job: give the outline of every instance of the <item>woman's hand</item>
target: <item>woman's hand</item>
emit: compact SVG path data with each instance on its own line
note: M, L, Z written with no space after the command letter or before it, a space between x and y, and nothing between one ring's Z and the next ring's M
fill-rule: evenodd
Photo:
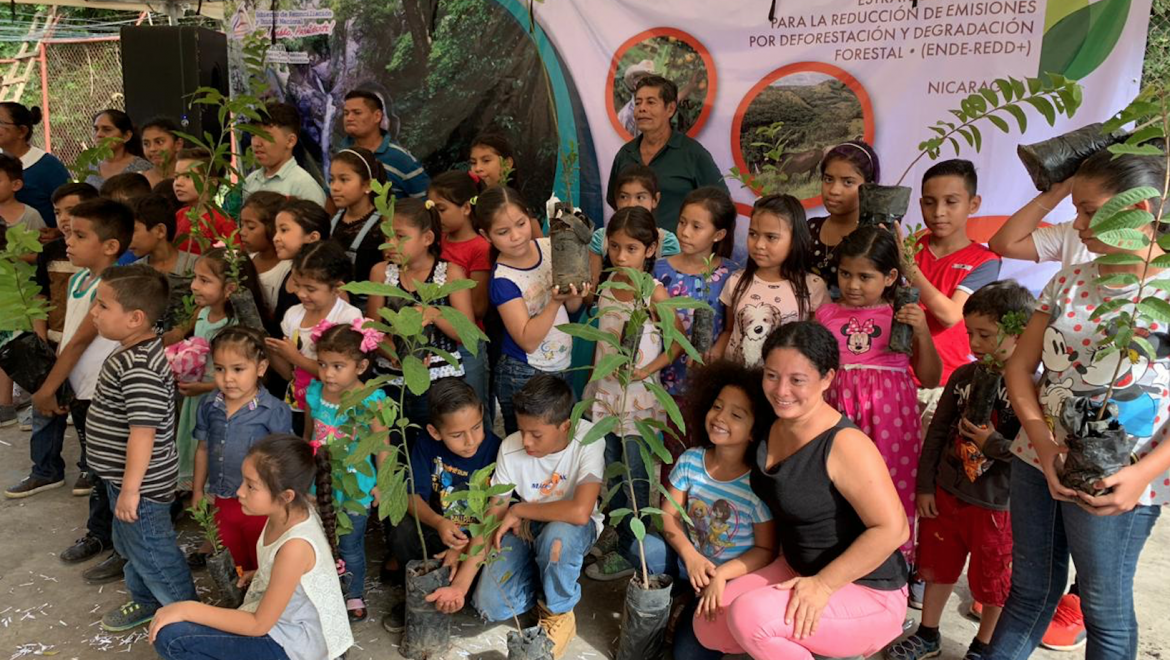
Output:
M152 645L155 641L159 630L168 625L188 620L185 615L189 602L177 602L160 608L154 615L149 630L149 641Z
M798 576L773 587L779 590L788 590L792 591L785 615L785 624L791 625L796 639L802 639L815 634L820 617L832 594L832 590L817 576L805 577Z
M283 338L274 338L270 337L265 339L265 344L268 351L285 360L291 362L293 357L299 353L291 340Z
M715 576L716 572L716 567L710 560L696 551L691 553L689 557L684 558L684 563L690 582L696 593L707 587Z
M696 611L698 615L704 617L709 621L714 621L717 616L722 610L722 597L726 584L726 580L720 576L714 575L707 586L701 592L699 596L700 600Z
M1077 491L1076 495L1082 508L1095 515L1103 516L1116 515L1128 512L1136 506L1147 489L1150 481L1142 472L1138 465L1131 465L1123 468L1112 475L1096 482L1093 486L1098 489L1113 488L1112 492L1099 496L1094 496Z
M1054 500L1078 503L1079 499L1077 491L1066 487L1060 481L1060 476L1063 470L1064 456L1068 450L1066 446L1053 446L1043 451L1039 450L1037 444L1033 441L1033 445L1036 449L1041 468L1048 484L1050 494Z

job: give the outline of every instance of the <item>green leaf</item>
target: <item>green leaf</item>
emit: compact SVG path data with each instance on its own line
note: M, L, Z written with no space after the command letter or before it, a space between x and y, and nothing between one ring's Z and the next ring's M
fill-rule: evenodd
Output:
M1156 361L1158 358L1157 354L1153 346L1146 338L1139 335L1136 335L1131 338L1132 343L1136 344L1140 352L1144 353L1151 362Z
M1117 287L1135 285L1140 282L1139 278L1135 275L1131 273L1114 273L1097 278L1096 284L1100 286L1113 287Z
M364 281L353 281L341 286L342 290L355 294L366 296L377 296L402 299L414 303L418 302L413 296L397 286L380 282Z
M1094 262L1101 265L1135 265L1144 263L1145 259L1140 256L1128 253L1115 253L1100 256L1094 259Z
M1010 133L1011 131L1009 125L1001 118L993 114L989 114L985 117L1001 131L1005 133Z
M1022 98L1026 94L1026 90L1024 82L1013 77L1009 77L1008 79L1011 83L1017 99Z
M600 439L603 438L617 428L620 420L615 416L611 416L605 418L600 421L593 424L593 425L580 440L582 445L587 445Z
M425 350L442 359L448 364L454 367L460 363L460 360L450 353L433 345L427 345Z
M403 372L406 384L411 393L417 396L423 395L429 387L430 381L429 371L419 358L413 355L407 355L402 361Z
M1146 286L1156 289L1164 291L1170 292L1170 279L1158 279L1146 283Z
M684 521L689 525L693 525L692 521L687 513L681 505L673 499L666 487L656 481L657 490L661 493L661 501L669 502L671 505Z
M577 431L580 421L586 412L588 412L594 402L594 399L584 399L575 404L571 413L569 433L569 437L577 437Z
M1110 145L1107 150L1115 156L1126 155L1149 156L1160 156L1164 153L1161 148L1153 144L1137 145L1123 144Z
M603 331L596 327L589 325L578 323L571 323L557 326L558 329L573 337L579 338L588 341L605 343L616 349L621 350L620 340L613 334L609 332Z
M665 464L672 464L673 458L655 429L646 423L646 420L635 420L635 425L639 432L639 435L653 453Z
M969 131L969 126L967 129L961 128L957 129L957 131L964 139L969 146L974 146L974 141L972 135Z
M1160 298L1148 297L1139 301L1137 305L1137 312L1149 319L1164 324L1170 324L1170 304Z
M598 380L608 377L619 368L627 364L629 360L627 357L619 353L612 353L603 356L594 367L593 372L588 382L592 383Z
M974 142L974 148L976 152L981 151L982 143L982 138L981 133L976 126L973 125L968 127Z
M465 315L452 307L439 307L441 317L454 327L459 338L460 343L475 356L480 341L487 340L487 336L478 327L474 322Z
M1097 307L1090 316L1090 321L1095 321L1127 305L1131 304L1128 299L1113 299Z
M987 106L984 106L980 111L981 113L986 112L988 106L993 108L999 105L999 99L995 90L989 87L984 87L978 90L979 94L986 100Z
M1160 191L1150 186L1143 186L1129 189L1115 195L1099 208L1094 215L1094 221L1100 216L1107 218L1117 214L1123 210L1145 200L1160 197Z
M1154 216L1147 211L1136 209L1129 208L1110 215L1105 215L1099 212L1094 215L1090 223L1090 227L1095 234L1124 229L1139 229L1148 225L1154 220Z
M681 430L685 433L686 428L684 420L677 404L669 393L657 383L649 380L643 382L655 397L661 406L667 413L672 422Z
M1002 109L1012 115L1016 119L1020 133L1026 133L1027 129L1027 115L1018 105L1014 104L1006 104Z
M1095 235L1099 240L1107 245L1127 250L1133 250L1146 247L1150 241L1149 237L1141 231L1134 229L1121 229L1113 231L1099 233Z
M638 541L645 541L646 529L644 524L641 519L635 517L630 519L630 530Z
M1050 126L1055 126L1056 112L1051 103L1043 97L1037 96L1029 96L1022 100L1035 108L1045 119Z
M1170 254L1163 254L1151 260L1150 265L1153 268L1162 269L1166 269L1170 268Z
M609 513L609 517L610 523L616 527L625 517L633 513L631 509L623 507L611 510Z

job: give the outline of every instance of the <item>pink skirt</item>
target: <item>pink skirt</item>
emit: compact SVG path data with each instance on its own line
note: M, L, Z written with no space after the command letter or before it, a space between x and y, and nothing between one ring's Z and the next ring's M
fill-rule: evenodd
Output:
M914 553L916 505L916 477L922 442L921 423L918 411L917 390L909 371L860 366L841 368L826 395L826 401L851 420L863 432L873 440L886 463L896 489L905 509L910 527L910 538L901 550L909 562L913 563Z

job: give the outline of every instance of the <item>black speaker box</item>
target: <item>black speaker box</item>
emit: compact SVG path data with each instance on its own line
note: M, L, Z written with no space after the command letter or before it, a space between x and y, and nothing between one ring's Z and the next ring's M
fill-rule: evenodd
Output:
M178 121L184 132L201 137L205 130L217 135L218 121L215 109L191 105L192 94L200 87L214 87L227 96L229 92L228 60L225 34L195 26L126 26L121 29L121 50L126 111L136 123L140 124L155 116L164 115Z

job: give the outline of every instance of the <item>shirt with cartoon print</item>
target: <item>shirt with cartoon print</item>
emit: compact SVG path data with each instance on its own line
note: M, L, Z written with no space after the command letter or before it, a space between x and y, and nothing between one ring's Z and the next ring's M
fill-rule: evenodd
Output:
M1089 396L1100 401L1113 381L1114 387L1110 401L1118 405L1119 419L1128 433L1137 440L1133 452L1140 460L1170 436L1170 371L1166 358L1170 356L1170 327L1143 319L1138 324L1137 333L1153 347L1158 358L1154 361L1135 343L1127 353L1119 352L1106 353L1099 344L1098 321L1089 319L1094 309L1121 297L1136 297L1138 286L1104 287L1095 283L1100 274L1098 264L1091 263L1065 268L1058 272L1043 290L1037 311L1048 315L1050 320L1044 334L1042 353L1043 374L1040 382L1039 399L1042 409L1057 442L1064 444L1068 433L1058 419L1065 400L1078 396ZM1139 501L1140 505L1170 505L1170 474L1169 470L1155 477ZM1011 447L1015 455L1039 469L1039 459L1025 433L1021 432ZM1147 286L1142 296L1155 296L1164 301L1170 299L1170 293Z

